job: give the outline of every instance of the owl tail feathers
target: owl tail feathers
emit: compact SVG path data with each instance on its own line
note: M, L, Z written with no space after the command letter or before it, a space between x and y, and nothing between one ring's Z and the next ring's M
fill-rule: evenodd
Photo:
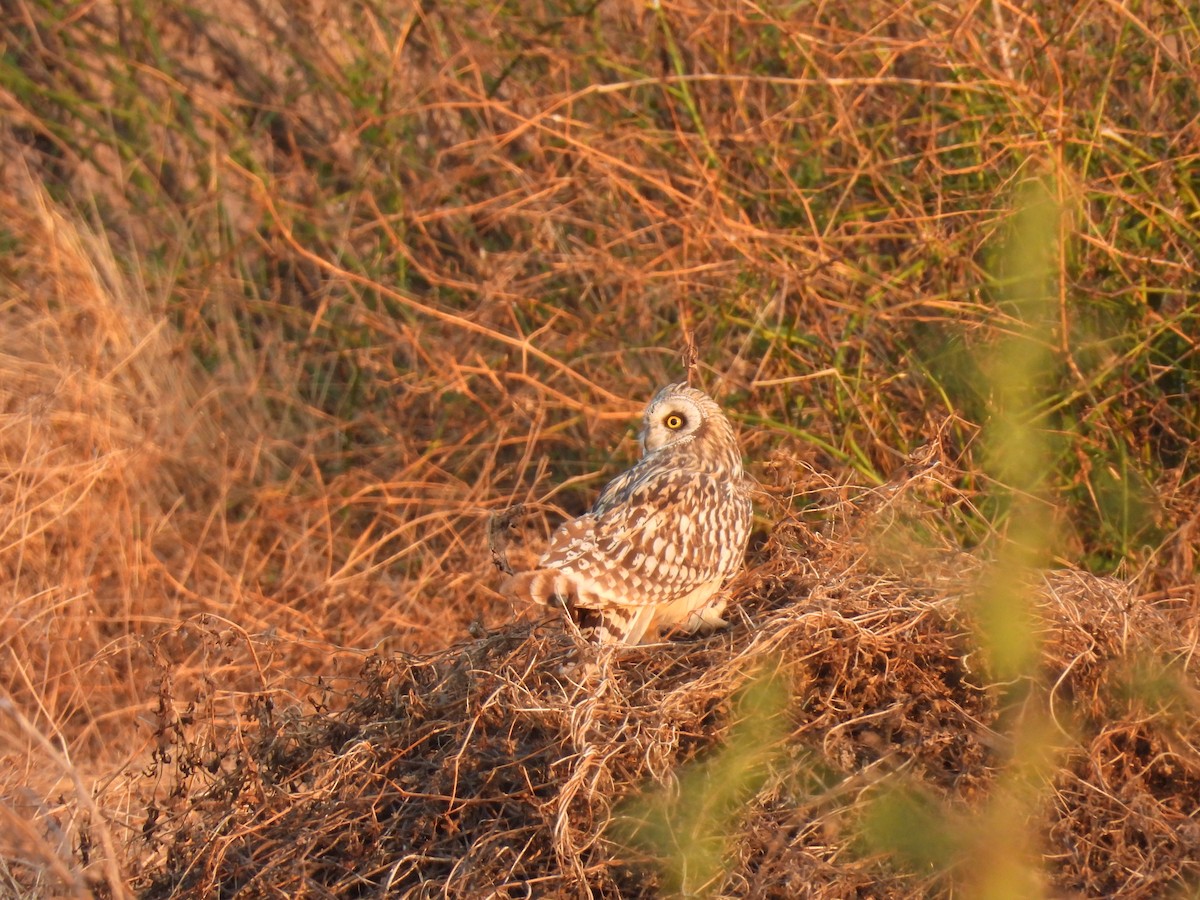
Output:
M599 607L594 597L581 601L578 584L567 574L556 569L539 569L510 576L501 586L501 591L507 595L533 603L566 609L581 634L590 641L601 644L637 644L642 642L654 621L655 611L653 606L621 606Z
M501 586L501 593L531 602L543 605L568 608L572 606L577 594L576 588L570 577L561 571L550 569L539 569L534 571L519 573L508 578Z

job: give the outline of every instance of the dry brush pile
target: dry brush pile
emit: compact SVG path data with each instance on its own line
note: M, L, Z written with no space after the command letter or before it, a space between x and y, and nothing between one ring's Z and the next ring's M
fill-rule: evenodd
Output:
M1178 4L761 5L256 3L18 3L0 25L0 644L0 879L12 894L207 895L661 894L702 888L724 896L912 896L963 890L1153 896L1199 883L1196 786L1197 302L1200 31ZM689 336L699 352L695 377L730 409L761 494L748 572L736 584L744 614L728 633L619 654L605 679L584 680L568 638L500 597L486 539L489 514L524 504L527 552L636 454L631 425L655 386L677 378Z
M252 705L238 745L217 758L181 731L150 776L177 786L152 812L142 838L156 851L144 875L149 897L234 895L577 896L920 897L956 887L970 891L1020 886L1012 871L1063 894L1154 897L1195 882L1200 841L1192 804L1200 777L1191 638L1181 636L1179 607L1139 601L1124 583L1066 571L1029 584L1042 652L1037 670L1018 690L991 682L977 640L970 588L981 574L963 558L884 559L850 534L781 526L740 582L741 618L726 635L623 650L585 674L578 649L555 622L509 627L431 655L371 657L341 703L309 714L263 701ZM1020 821L1007 823L995 807L1013 803Z

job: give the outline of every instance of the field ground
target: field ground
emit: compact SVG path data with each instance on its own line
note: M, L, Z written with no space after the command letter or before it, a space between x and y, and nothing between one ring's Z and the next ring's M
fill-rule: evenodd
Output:
M1109 3L597 4L43 3L17 0L0 20L0 572L0 892L26 897L355 896L1195 896L1200 889L1200 598L1196 554L1200 534L1200 285L1200 19L1185 3ZM755 531L728 632L623 652L586 678L557 619L503 598L487 541L489 516L523 503L530 514L511 537L517 562L636 456L635 419L657 385L684 378L686 348L696 349L691 377L729 409L757 487Z

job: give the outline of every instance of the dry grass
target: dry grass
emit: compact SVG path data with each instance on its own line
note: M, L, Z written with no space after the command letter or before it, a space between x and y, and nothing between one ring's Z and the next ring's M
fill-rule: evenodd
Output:
M552 895L641 896L712 891L718 896L926 896L931 889L978 888L980 858L1006 838L983 812L1020 760L1013 720L1042 716L1053 728L1039 750L1058 761L1035 785L1038 800L1020 826L1039 836L1047 873L1060 888L1094 895L1155 896L1196 876L1197 835L1189 808L1200 772L1192 664L1184 662L1195 636L1181 638L1172 607L1138 602L1125 584L1076 573L1056 575L1036 589L1036 626L1046 646L1041 666L1017 701L987 680L960 592L972 575L961 559L880 560L847 532L780 528L741 583L743 620L725 635L622 651L604 674L582 675L573 645L554 624L508 628L431 655L372 657L348 694L316 713L254 704L240 745L205 767L206 749L181 739L151 777L176 784L143 838L155 849L147 896L391 892L403 896ZM945 808L917 847L932 858L911 867L889 860L880 849L899 838L901 861L913 839L888 833L889 815L900 815L902 833L920 821L896 792ZM727 821L700 880L686 871L658 875L652 861L686 852L710 823ZM730 700L767 669L786 687L792 701L749 712ZM721 759L746 727L756 736L753 759ZM667 792L648 808L620 800L647 789ZM744 788L721 801L731 775L742 775ZM877 526L891 511L858 525Z
M1160 896L1199 884L1197 708L1197 293L1200 31L1177 5L862 4L771 7L279 5L227 0L220 7L18 4L0 27L0 574L9 596L0 611L0 890L27 896L433 894L817 896L1002 895ZM565 636L500 599L485 536L488 514L521 502L531 509L526 551L635 455L630 424L655 386L678 377L686 334L698 345L697 379L730 407L762 493L751 565L737 587L746 617L727 634L623 654L607 681L579 685ZM1014 472L996 435L1027 434L1041 455L1035 474ZM1039 220L1020 201L1032 183L1049 189ZM1023 257L1021 234L1044 235Z

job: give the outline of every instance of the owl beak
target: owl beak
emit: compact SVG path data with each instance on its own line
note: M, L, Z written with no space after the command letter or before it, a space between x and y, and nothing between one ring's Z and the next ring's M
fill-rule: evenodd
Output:
M638 441L641 453L644 455L646 451L646 441L647 431L645 426L638 431Z

